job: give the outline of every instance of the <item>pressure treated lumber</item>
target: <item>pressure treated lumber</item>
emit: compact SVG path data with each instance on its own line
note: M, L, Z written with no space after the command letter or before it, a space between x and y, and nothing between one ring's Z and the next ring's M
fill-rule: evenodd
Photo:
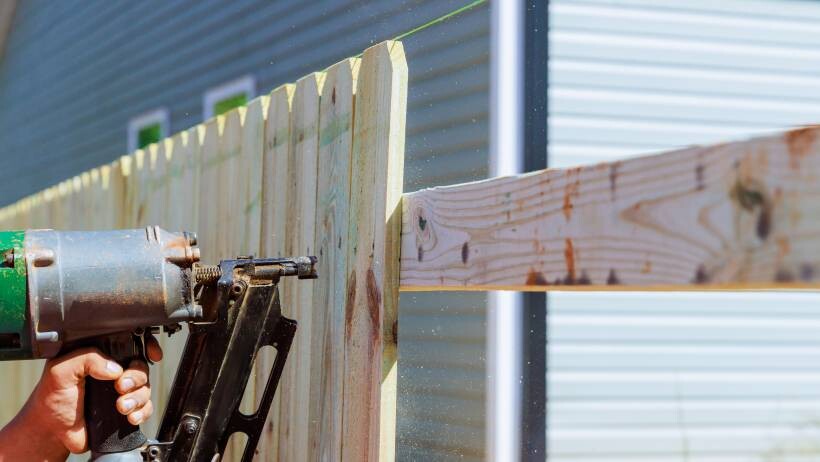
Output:
M672 290L818 288L820 282L820 126L811 126L772 136L577 168L557 169L421 191L404 196L401 268L401 290Z
M402 44L398 42L385 42L365 50L363 55L357 83L353 138L347 259L350 269L345 316L345 354L342 459L348 461L391 460L395 457L396 348L398 288L398 254L400 231L400 207L404 157L404 128L407 88L407 68Z
M262 167L263 171L262 182L261 223L261 255L276 257L287 256L288 252L286 246L285 235L288 213L288 188L281 186L287 184L289 173L290 112L295 87L290 83L277 88L271 93L265 125L265 141ZM257 448L260 454L267 454L272 460L278 460L281 405L281 392L277 392L274 398L266 425L260 438ZM270 370L276 357L275 352L268 350L261 351L261 358L257 363L261 370ZM267 377L257 374L256 382L257 399L261 399ZM288 307L291 301L290 295L280 290L280 304Z
M310 403L309 416L310 426L308 460L341 460L344 360L344 333L345 305L349 267L347 258L349 215L352 136L355 86L360 62L356 57L338 63L327 70L320 100L318 161L315 236L314 247L319 258L316 271L324 276L314 282L311 351Z
M248 103L242 126L241 139L241 147L238 160L241 182L236 189L238 194L233 205L240 214L238 220L240 224L239 247L241 254L250 255L260 255L261 245L261 211L263 168L263 157L265 138L265 116L268 110L269 100L268 96L261 96Z
M317 172L319 103L324 73L314 73L299 80L296 85L291 108L291 123L289 156L289 176L284 186L288 188L286 226L286 247L292 255L312 255L314 251ZM298 330L287 358L299 367L288 368L283 372L279 430L279 461L307 461L310 423L309 418L310 404L313 398L310 394L311 344L314 333L312 327L312 283L290 279L282 282L282 291L288 294L287 304L283 305L283 315L298 321Z

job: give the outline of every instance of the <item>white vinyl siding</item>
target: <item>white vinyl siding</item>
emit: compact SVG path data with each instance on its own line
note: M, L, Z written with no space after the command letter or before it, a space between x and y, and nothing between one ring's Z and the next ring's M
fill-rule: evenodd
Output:
M551 461L566 462L804 462L820 460L820 297L813 293L750 293L600 294L560 293L550 296L548 441ZM550 166L567 166L613 159L686 146L736 139L797 125L820 122L820 1L776 1L552 0L550 10Z

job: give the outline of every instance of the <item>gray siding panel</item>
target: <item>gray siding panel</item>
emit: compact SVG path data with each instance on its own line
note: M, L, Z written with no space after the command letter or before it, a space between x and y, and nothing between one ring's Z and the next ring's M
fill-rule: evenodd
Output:
M820 318L816 293L755 293L601 294L557 294L551 296L549 327L549 460L579 462L673 461L768 462L802 462L820 459ZM662 0L553 0L551 4L550 115L550 164L559 166L576 165L702 143L712 143L820 121L820 2L743 0L669 2Z

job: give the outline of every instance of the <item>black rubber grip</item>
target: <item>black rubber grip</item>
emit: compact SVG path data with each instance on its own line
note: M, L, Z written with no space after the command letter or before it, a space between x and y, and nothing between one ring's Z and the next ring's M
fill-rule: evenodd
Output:
M138 426L130 424L125 416L119 413L115 406L119 394L114 387L114 381L100 381L87 376L85 384L85 392L84 405L86 425L90 450L95 453L109 453L130 451L143 445L147 439Z

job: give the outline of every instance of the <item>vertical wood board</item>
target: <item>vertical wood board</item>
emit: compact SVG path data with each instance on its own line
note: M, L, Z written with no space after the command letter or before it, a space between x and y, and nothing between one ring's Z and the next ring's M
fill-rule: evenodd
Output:
M355 86L360 60L353 58L341 62L328 69L322 91L319 115L318 179L317 196L315 249L319 258L317 272L323 276L314 282L312 325L313 334L311 360L310 394L312 398L309 417L312 425L309 444L309 460L337 460L341 459L344 357L344 313L348 267L347 260L350 176Z
M345 361L342 459L351 461L378 460L383 447L382 459L393 459L395 440L395 346L384 346L385 339L394 342L393 332L398 328L394 321L398 290L393 284L399 276L390 273L398 267L385 259L397 255L399 239L396 217L399 209L403 165L403 114L397 114L405 109L407 69L401 42L386 42L370 48L363 55L357 83L353 141L347 259L350 269L345 316ZM385 322L391 333L384 335Z
M286 219L286 249L292 255L311 255L314 250L317 171L319 102L324 73L314 73L299 80L296 85L292 102L289 156L290 176L288 180L288 215ZM300 365L284 372L282 389L279 446L280 459L290 461L308 460L308 436L311 429L309 410L312 398L310 394L311 344L313 333L311 320L313 287L311 282L290 279L283 281L284 303L282 312L299 323L295 339L288 357Z

